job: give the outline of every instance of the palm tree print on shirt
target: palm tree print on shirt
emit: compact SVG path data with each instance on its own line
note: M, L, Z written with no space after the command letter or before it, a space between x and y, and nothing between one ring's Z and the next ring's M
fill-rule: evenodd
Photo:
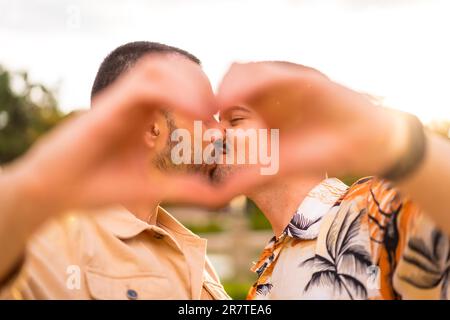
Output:
M414 277L400 274L399 278L412 285L421 289L431 289L436 287L441 284L440 298L444 300L448 300L448 285L450 274L450 240L441 232L433 229L429 242L419 237L412 237L408 243L408 250L404 256L404 261L409 264L418 269L418 271L414 273Z
M270 283L265 283L267 284L263 284L257 285L256 290L259 295L264 295L264 296L268 294L272 288L274 286Z
M285 230L285 233L290 236L296 238L305 239L309 239L317 237L317 234L308 235L308 232L311 226L312 226L318 222L323 218L319 217L315 219L310 219L306 217L301 213L297 213L293 217L288 225Z
M358 237L361 227L361 220L367 213L365 208L355 213L350 210L343 210L338 212L329 229L326 236L326 248L329 258L318 254L302 262L299 266L312 265L320 270L313 273L304 290L305 292L309 291L312 287L325 286L331 286L340 293L345 292L350 299L367 299L368 293L365 286L356 276L356 274L366 275L367 268L373 264L369 253L362 244L358 241ZM345 215L341 223L342 213Z

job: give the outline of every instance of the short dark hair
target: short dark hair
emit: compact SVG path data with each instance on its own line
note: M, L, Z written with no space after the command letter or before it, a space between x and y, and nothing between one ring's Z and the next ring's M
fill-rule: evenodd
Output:
M118 47L114 50L103 60L97 73L91 90L91 99L99 92L111 84L122 74L131 68L143 55L154 53L173 53L181 55L200 65L200 60L189 52L178 48L163 44L154 42L142 41L138 41L136 42L131 42Z

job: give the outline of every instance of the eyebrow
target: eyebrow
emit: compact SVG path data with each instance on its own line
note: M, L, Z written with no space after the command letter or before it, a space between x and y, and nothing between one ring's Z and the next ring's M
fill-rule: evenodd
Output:
M248 108L240 106L236 106L228 108L225 112L227 113L235 111L240 111L248 113L252 113L251 112ZM221 119L221 113L219 113L218 116L219 122Z

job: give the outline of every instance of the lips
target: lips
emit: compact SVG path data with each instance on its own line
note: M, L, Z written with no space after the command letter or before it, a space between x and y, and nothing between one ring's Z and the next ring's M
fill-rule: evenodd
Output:
M227 148L226 141L223 139L217 139L219 140L215 140L213 144L214 144L215 151L219 153L226 154L228 150Z
M206 169L208 177L211 182L218 182L219 178L219 171L220 169L218 164L214 162L215 163L206 166ZM216 155L217 154L219 154L226 155L229 149L228 148L225 139L218 139L213 142L213 143Z

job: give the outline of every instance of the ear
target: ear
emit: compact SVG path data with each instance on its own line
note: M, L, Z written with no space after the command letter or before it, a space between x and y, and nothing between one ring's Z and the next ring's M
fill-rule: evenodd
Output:
M160 130L159 125L155 122L151 124L149 130L148 129L145 133L145 142L148 147L152 149L155 148L156 144L156 140L157 140L160 134Z

